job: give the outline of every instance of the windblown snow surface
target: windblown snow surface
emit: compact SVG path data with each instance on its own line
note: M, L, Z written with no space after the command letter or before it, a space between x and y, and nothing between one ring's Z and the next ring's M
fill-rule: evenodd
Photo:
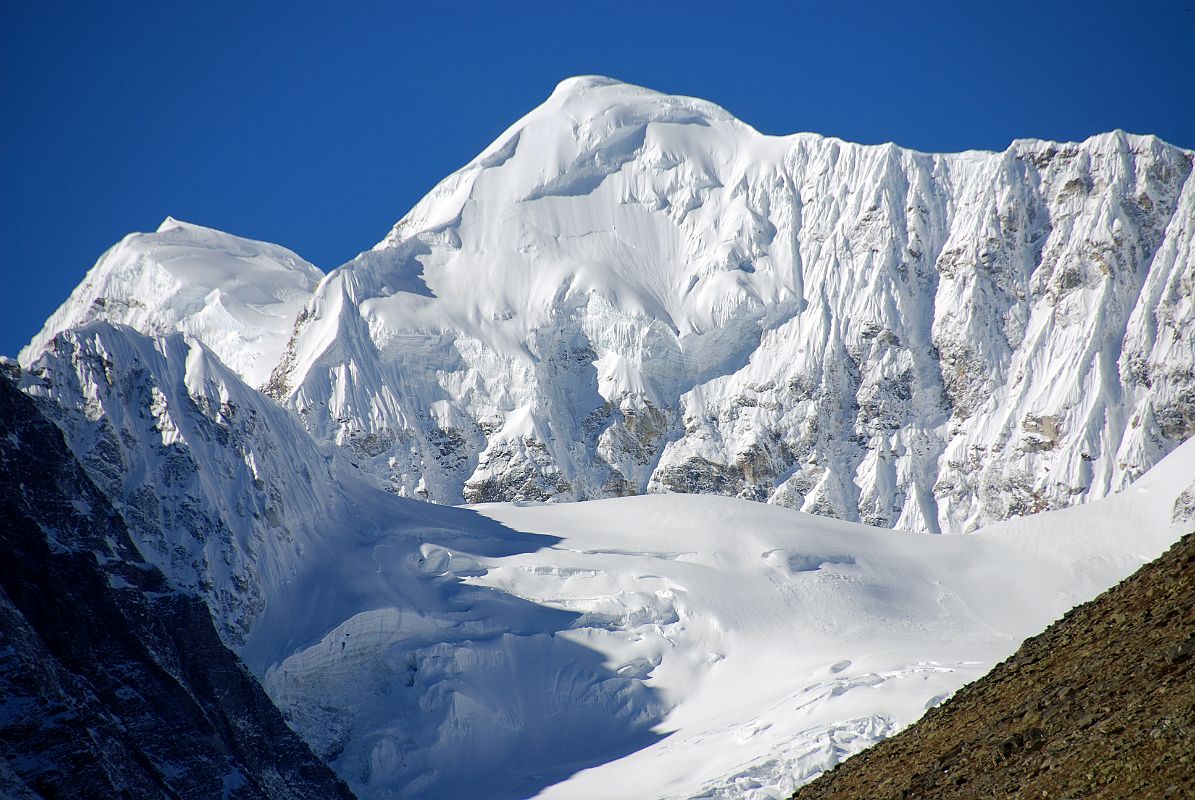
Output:
M286 249L171 220L110 250L21 356L21 384L59 425L88 474L122 512L144 557L208 603L222 637L242 656L297 731L365 798L773 798L910 722L1065 612L1157 556L1190 524L1195 500L1195 368L1195 192L1189 151L1119 131L1076 144L1018 141L1005 152L931 155L810 136L764 137L714 105L596 78L572 79L414 208L376 248L326 275Z

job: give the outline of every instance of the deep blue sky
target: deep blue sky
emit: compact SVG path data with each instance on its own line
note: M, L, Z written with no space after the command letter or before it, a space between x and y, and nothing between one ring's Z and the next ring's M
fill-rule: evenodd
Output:
M593 73L713 100L766 133L813 131L868 143L891 141L923 150L1004 149L1014 137L1077 139L1114 128L1159 135L1176 144L1195 148L1195 2L1066 2L820 3L685 2L380 3L240 2L68 3L0 0L0 269L6 296L0 302L0 353L15 354L105 249L129 231L153 229L167 215L286 245L327 271L373 244L438 180L459 167L569 75Z

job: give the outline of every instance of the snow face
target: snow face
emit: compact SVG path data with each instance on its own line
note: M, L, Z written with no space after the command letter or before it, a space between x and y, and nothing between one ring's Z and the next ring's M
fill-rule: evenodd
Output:
M343 511L343 492L336 479L333 448L315 443L291 414L242 381L196 338L178 333L152 338L124 326L96 321L57 335L24 376L25 392L54 401L43 408L63 430L69 446L95 482L120 509L145 559L159 568L180 588L205 597L221 636L231 645L243 644L256 618L263 611L270 588L292 578L305 551L352 524Z
M155 233L131 234L104 254L67 301L51 317L21 354L22 362L28 364L49 347L54 336L93 320L120 323L151 335L179 332L198 338L252 386L260 386L280 359L297 315L324 274L286 248L230 235L208 228L167 218Z
M923 154L888 145L860 146L814 135L764 136L707 101L661 94L601 77L570 78L470 163L437 186L377 246L320 280L320 272L287 250L168 220L157 233L132 235L109 252L21 355L27 367L58 333L93 319L110 320L152 335L177 330L195 337L246 380L297 413L315 438L333 443L381 489L441 503L585 499L655 492L710 493L743 497L867 524L919 531L968 531L993 521L1099 498L1125 485L1195 432L1195 185L1190 179L1193 154L1148 137L1111 132L1077 144L1018 140L1002 153Z
M1125 485L1195 431L1195 337L1189 287L1195 276L1192 154L1151 138L1112 132L1075 145L1019 140L1003 153L921 154L890 145L866 147L812 135L764 137L716 106L598 78L571 78L472 162L437 186L378 246L332 273L315 293L268 388L318 436L341 445L377 484L399 494L450 503L517 499L566 500L666 491L729 494L884 527L935 531L972 530L987 522L1098 498Z

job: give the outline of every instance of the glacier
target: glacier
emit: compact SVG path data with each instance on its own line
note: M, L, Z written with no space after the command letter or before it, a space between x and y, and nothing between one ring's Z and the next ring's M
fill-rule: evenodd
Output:
M287 249L171 219L112 248L8 369L62 430L75 456L124 517L143 557L209 606L218 630L313 749L362 797L582 797L774 798L897 729L1013 651L1022 639L1163 551L1190 523L1195 422L1195 155L1151 137L1112 132L1076 144L1019 140L1002 153L928 154L807 134L764 136L715 105L596 77L572 78L417 205L379 245L326 274Z

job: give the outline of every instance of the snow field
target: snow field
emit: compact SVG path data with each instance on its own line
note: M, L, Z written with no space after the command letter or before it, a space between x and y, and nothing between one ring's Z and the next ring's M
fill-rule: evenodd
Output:
M1014 651L1019 642L1160 553L1179 533L1169 510L1195 470L1195 445L1188 444L1128 491L1092 505L1029 517L972 535L941 536L874 529L734 499L700 496L650 496L558 505L500 504L477 507L507 542L503 556L478 554L485 538L411 542L409 530L373 546L393 549L387 558L346 557L346 564L388 564L390 588L415 582L436 590L420 599L409 588L405 605L360 612L265 672L268 690L318 745L339 749L334 765L363 797L454 797L482 791L487 797L598 798L781 798L834 763L894 732ZM509 547L526 534L542 534L542 547ZM335 731L346 731L340 745L323 741Z

